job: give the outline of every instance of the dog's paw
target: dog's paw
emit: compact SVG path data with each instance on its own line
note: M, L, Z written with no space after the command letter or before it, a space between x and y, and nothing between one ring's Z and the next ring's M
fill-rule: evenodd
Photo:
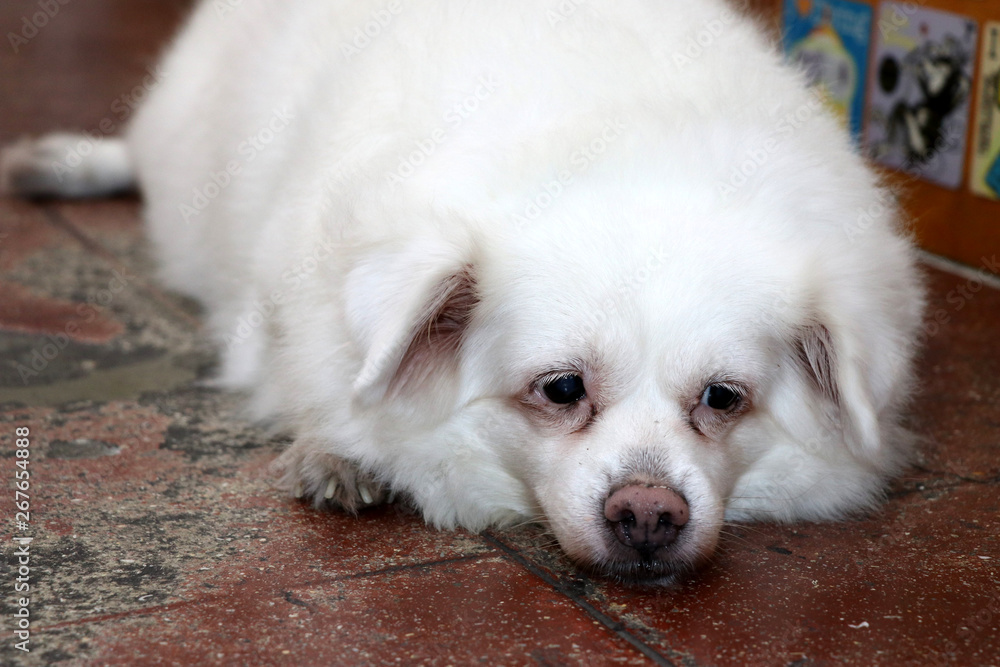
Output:
M310 501L318 508L327 507L338 507L350 513L386 502L390 495L389 491L371 475L362 471L353 463L325 452L316 443L301 439L295 441L290 448L279 457L275 464L281 475L280 486L296 497Z

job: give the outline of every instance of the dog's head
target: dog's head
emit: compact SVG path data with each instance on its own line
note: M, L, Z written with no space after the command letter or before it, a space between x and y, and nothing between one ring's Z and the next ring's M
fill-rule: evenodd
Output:
M700 563L715 549L725 519L830 517L867 504L900 457L888 441L905 388L919 303L907 245L881 225L857 246L843 232L836 212L797 202L720 206L714 193L676 195L672 209L630 188L631 203L607 193L567 195L547 216L506 233L483 231L480 240L466 243L422 242L362 264L351 277L349 316L366 352L354 389L356 401L420 450L387 454L400 461L391 476L411 493L432 522L473 526L529 512L547 524L569 556L588 566L627 579L666 580ZM798 215L828 216L805 231L795 228Z

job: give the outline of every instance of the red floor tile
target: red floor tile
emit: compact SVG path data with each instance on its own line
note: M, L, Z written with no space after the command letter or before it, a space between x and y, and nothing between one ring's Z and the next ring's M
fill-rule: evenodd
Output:
M286 588L268 576L249 573L224 596L164 610L155 623L126 621L118 626L114 638L97 646L95 660L109 664L130 664L130 658L155 664L157 658L177 664L213 663L300 664L641 664L646 662L637 651L608 630L597 626L582 610L516 566L493 556L400 569L320 584L305 582Z
M10 331L44 335L49 343L40 348L37 355L32 355L31 363L24 365L23 372L29 375L40 372L69 340L91 343L105 343L121 334L125 328L120 322L109 318L106 312L98 306L88 307L77 302L56 300L37 295L17 283L0 283L0 290L5 295L0 307L0 328Z

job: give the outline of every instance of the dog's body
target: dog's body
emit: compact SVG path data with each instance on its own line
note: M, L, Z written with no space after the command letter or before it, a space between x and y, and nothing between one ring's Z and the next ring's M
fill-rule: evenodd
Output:
M724 519L826 519L869 506L910 449L897 419L911 387L910 369L922 300L910 246L897 233L895 209L834 122L748 22L720 2L376 2L296 0L270 3L203 3L165 59L163 79L131 126L127 142L146 201L148 226L168 285L202 300L223 350L223 381L252 391L258 415L287 423L297 438L282 460L288 485L309 497L353 508L380 500L389 489L407 495L436 526L477 528L527 518L545 520L571 557L615 575L667 578L712 552ZM31 170L12 157L7 180Z

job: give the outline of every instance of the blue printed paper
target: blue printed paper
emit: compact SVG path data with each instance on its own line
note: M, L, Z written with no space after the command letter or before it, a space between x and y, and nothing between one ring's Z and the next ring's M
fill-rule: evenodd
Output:
M784 43L788 58L804 68L812 84L820 88L836 113L858 141L862 130L866 73L873 13L868 5L847 0L785 0L784 13L785 38Z

